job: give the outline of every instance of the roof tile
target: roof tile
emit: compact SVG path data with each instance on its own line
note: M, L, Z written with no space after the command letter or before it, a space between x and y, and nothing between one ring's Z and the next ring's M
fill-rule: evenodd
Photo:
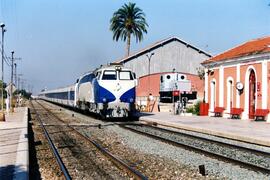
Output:
M220 54L209 59L203 62L202 63L202 64L206 64L208 63L222 61L226 60L240 57L253 55L265 53L270 52L270 36L266 37L265 37L252 40L247 42L243 44L233 48Z

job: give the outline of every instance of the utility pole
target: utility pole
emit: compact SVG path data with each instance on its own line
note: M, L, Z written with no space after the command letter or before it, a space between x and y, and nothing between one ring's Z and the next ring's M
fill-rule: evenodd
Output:
M30 93L30 86L32 85L28 84L28 93Z
M16 83L15 85L13 79L14 75L14 65L15 67L15 72L16 72L16 68L17 64L13 62L16 60L21 60L21 58L14 58L14 51L12 51L11 54L11 59L9 56L9 58L11 61L11 81L10 85L11 83L11 87L10 91L11 89L10 100L10 108L11 112L14 112L13 103L13 84L16 88ZM16 81L16 74L15 75L15 83Z
M24 89L26 91L24 88L24 86L26 83L26 79L22 79L21 77L21 89L23 90Z
M17 82L17 87L19 91L20 89L20 83L22 82L20 82L22 78L20 78L24 75L22 74L17 74L18 81Z
M18 90L17 83L17 63L14 63L14 75L15 81L15 85L17 88Z
M20 77L18 77L18 86L17 87L19 91L20 89Z
M4 106L4 92L3 94L4 90L4 33L6 30L4 29L5 25L6 24L2 23L0 25L2 32L2 53L1 51L2 57L2 76L1 80L2 78L1 93L1 107L2 113L0 119L0 121L5 121Z
M12 51L11 54L12 55L11 58L11 85L10 92L11 90L10 95L10 109L12 113L14 112L13 103L13 72L14 58L14 51Z
M12 69L13 67L13 77L15 78L12 78L12 73L11 76L11 82L14 82L15 87L17 87L17 65L19 64L15 63L15 62L19 60L22 60L22 58L18 57L20 58L16 57L8 57L8 59L10 59L12 63L11 66ZM13 52L14 54L14 51L10 52L12 53ZM16 79L15 80L15 81L12 80Z

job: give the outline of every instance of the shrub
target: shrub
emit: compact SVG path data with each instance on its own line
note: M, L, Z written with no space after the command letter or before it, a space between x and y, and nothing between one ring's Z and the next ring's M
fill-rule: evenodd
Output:
M192 113L193 115L194 111L194 107L192 106L188 107L187 106L186 112L188 113Z
M201 101L197 101L193 106L187 107L186 111L187 113L191 113L195 115L199 115L200 113L200 105Z
M200 105L201 101L197 101L194 106L194 114L199 115L200 113Z

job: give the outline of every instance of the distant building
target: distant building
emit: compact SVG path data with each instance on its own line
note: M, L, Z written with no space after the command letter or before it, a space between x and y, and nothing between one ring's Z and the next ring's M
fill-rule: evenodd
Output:
M254 115L255 111L260 109L268 111L270 107L270 83L269 85L270 77L270 36L249 41L205 61L201 64L205 67L205 90L206 102L208 102L210 107L209 112L210 116L216 107L221 107L225 108L223 115L225 117L229 116L233 108L240 108L244 111L241 115L241 119L255 119ZM266 115L267 122L270 122L270 116Z
M176 37L173 37L157 42L142 50L126 58L116 61L122 63L127 67L130 68L136 73L137 77L141 77L150 74L164 72L171 72L174 68L178 72L182 72L194 74L198 74L196 68L201 67L200 63L204 60L209 59L211 55L180 39ZM152 52L154 54L151 56Z
M204 81L199 79L197 75L197 68L201 66L201 61L208 59L212 56L211 55L199 49L176 37L172 37L155 43L128 57L117 61L118 63L123 63L125 67L131 68L136 74L139 81L139 85L137 88L137 96L143 97L148 96L148 90L150 85L150 93L154 96L159 96L159 86L160 82L159 79L161 74L171 72L174 70L181 73L188 74L188 78L191 80L193 89L194 90L198 91L198 95L201 100L203 97L203 85ZM149 73L150 75L148 79Z
M197 91L199 99L203 98L204 85L204 81L198 77L197 68L202 67L200 63L205 60L210 58L211 55L188 43L176 37L173 37L157 42L131 55L130 56L117 61L116 62L124 64L124 66L132 69L136 74L139 81L136 91L137 101L145 101L149 94L153 95L158 102L159 97L160 77L161 74L170 72L174 71L176 72L180 72L187 75L188 79L191 80L192 86L192 91ZM156 102L153 111L157 111L157 104Z

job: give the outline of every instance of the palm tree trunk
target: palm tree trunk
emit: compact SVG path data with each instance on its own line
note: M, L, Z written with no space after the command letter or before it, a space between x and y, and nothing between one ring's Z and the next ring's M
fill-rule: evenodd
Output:
M130 45L131 39L131 35L132 34L128 33L127 41L126 52L126 57L128 57L130 53Z

